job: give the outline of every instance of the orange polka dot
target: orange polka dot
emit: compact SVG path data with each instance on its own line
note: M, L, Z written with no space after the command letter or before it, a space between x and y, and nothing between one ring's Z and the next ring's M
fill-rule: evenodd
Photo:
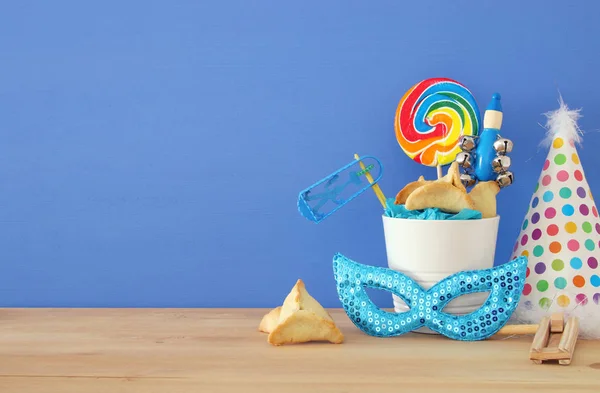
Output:
M575 164L579 164L580 162L579 158L577 154L578 153L573 153L572 156L572 160Z
M550 252L555 253L556 253L560 252L562 247L560 243L556 241L550 244L549 247Z
M571 234L576 232L577 228L576 224L573 222L567 222L569 223L565 224L565 229L567 232Z
M564 295L560 295L557 299L557 302L560 307L566 307L570 304L570 300L568 296Z
M529 252L527 250L523 250L525 251L522 251L521 256L529 257Z
M558 137L554 139L553 143L553 147L557 149L563 146L564 142L562 138Z
M580 288L584 286L585 284L585 279L580 275L578 275L573 278L573 283L576 287Z

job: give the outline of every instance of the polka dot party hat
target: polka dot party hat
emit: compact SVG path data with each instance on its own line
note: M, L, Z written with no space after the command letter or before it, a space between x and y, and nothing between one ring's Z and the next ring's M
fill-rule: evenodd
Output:
M550 148L514 248L513 258L522 255L528 256L527 276L521 301L514 317L526 323L539 323L541 317L557 311L580 317L582 335L600 336L600 268L600 220L576 147L581 141L581 132L577 124L580 110L569 110L561 99L559 109L548 114L546 143Z

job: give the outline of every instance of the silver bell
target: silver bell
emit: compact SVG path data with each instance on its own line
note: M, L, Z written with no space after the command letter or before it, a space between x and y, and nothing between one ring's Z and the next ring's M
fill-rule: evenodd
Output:
M460 137L459 142L459 146L461 150L465 152L469 152L475 149L476 145L475 138L471 136L465 135L464 135Z
M463 168L468 169L472 167L472 157L470 153L466 152L461 152L456 155L455 161L459 164L459 166Z
M492 160L492 168L496 173L500 173L504 172L509 168L511 164L511 160L510 157L506 156L498 156Z
M474 179L471 175L463 173L463 174L460 175L460 179L462 183L465 187L469 187L474 185L476 182L475 177Z
M494 150L500 155L505 155L511 152L513 148L513 142L510 140L505 138L501 138L497 140L496 140L493 145Z
M496 181L500 188L503 188L508 186L512 184L514 180L514 178L512 172L508 171L507 171L498 176L496 180Z

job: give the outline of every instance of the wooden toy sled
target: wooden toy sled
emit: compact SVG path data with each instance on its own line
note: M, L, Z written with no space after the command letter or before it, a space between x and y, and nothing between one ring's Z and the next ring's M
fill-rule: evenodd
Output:
M550 316L543 318L538 325L508 325L501 329L497 334L502 335L512 335L535 334L533 340L530 350L529 357L534 363L539 364L545 361L557 361L562 365L570 365L573 356L577 339L579 332L579 320L575 317L568 318L565 323L564 313L555 313Z

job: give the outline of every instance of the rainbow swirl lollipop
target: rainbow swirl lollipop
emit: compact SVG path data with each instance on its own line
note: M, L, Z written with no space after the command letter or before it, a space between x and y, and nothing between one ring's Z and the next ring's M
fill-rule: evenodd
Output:
M401 98L396 112L395 127L397 140L404 152L415 161L421 164L432 167L450 164L461 150L459 146L459 138L463 135L477 136L481 122L478 106L471 92L464 86L458 82L445 78L430 78L415 85Z

